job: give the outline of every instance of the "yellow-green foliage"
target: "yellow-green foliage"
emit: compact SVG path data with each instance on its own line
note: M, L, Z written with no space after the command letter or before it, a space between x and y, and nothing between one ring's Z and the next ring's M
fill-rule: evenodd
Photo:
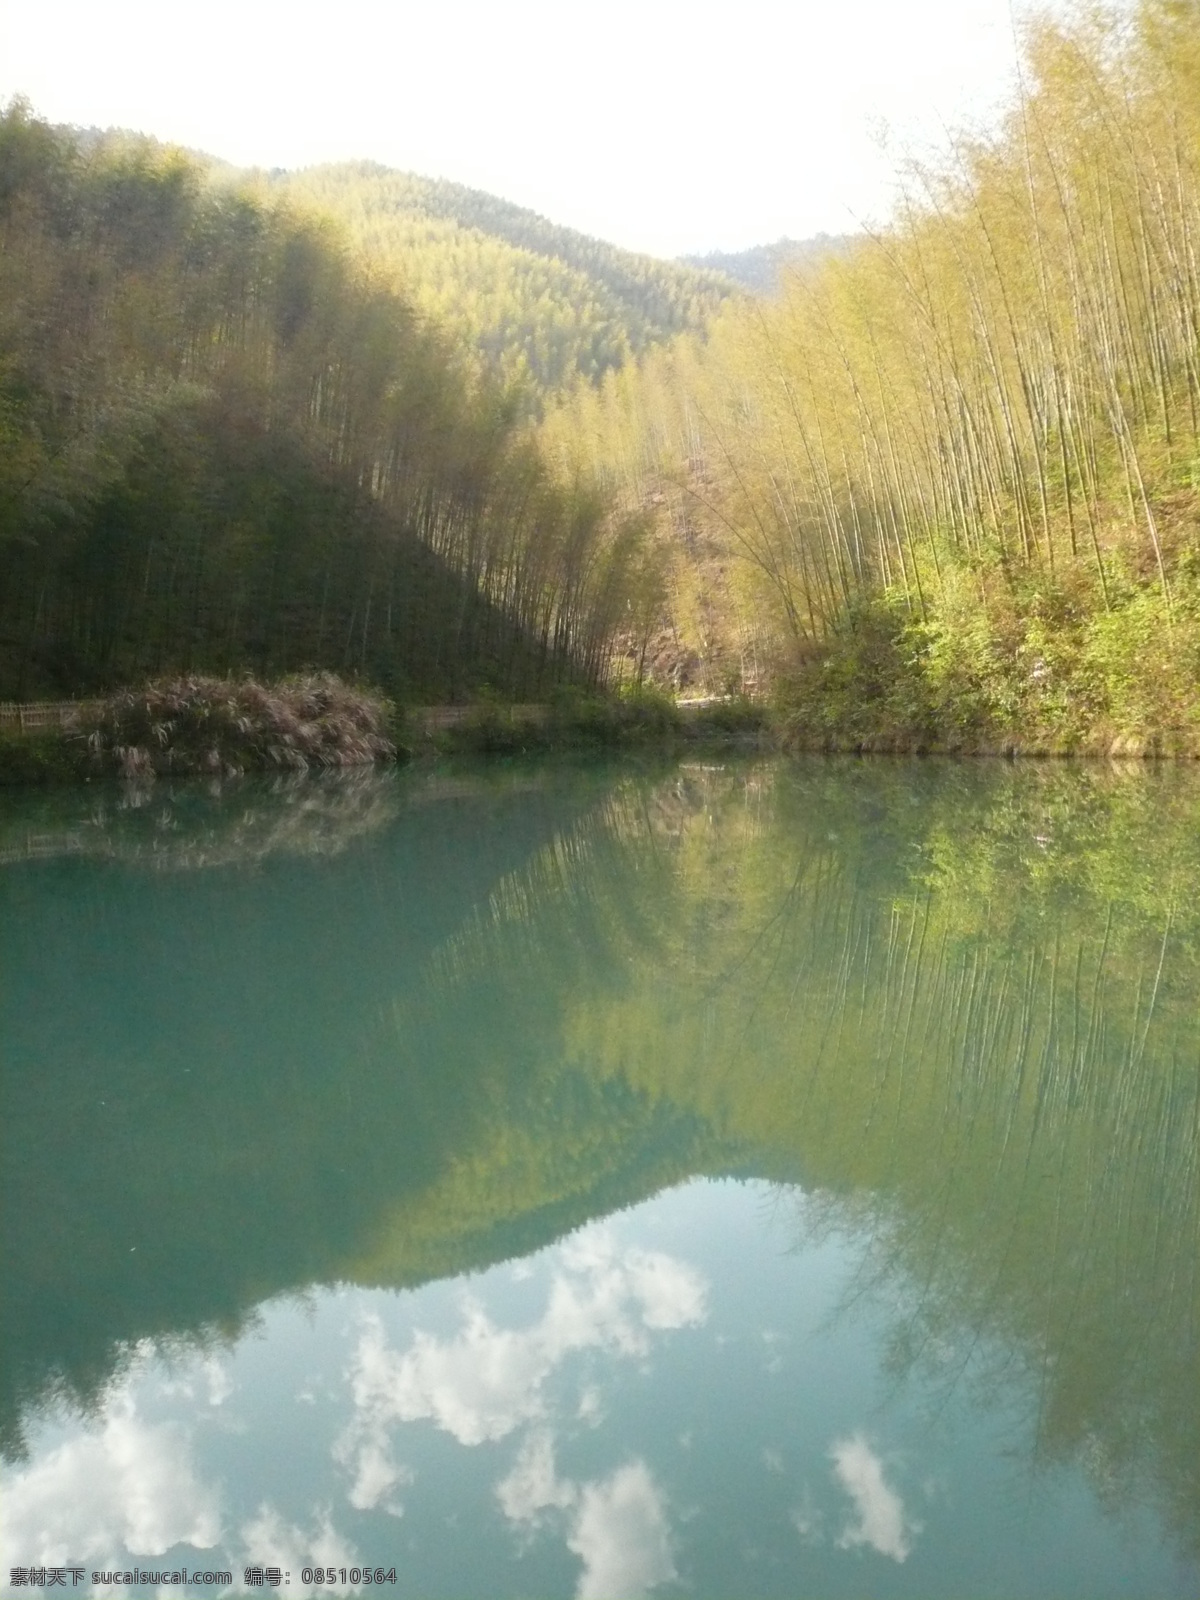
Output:
M784 671L832 647L836 693L805 714L838 738L912 741L921 725L949 743L969 732L1064 743L1174 736L1196 711L1194 565L1200 546L1200 21L1195 5L1148 0L1132 15L1095 9L1026 25L1021 92L994 136L953 139L939 168L910 167L893 222L849 248L791 271L776 301L726 306L702 348L679 347L646 359L640 384L577 400L573 426L612 477L654 503L684 553L709 540L748 578L758 621ZM873 633L895 634L901 617L925 632L865 651L844 641L882 608ZM1034 694L1021 670L1031 657L1054 667ZM893 700L891 723L865 702Z
M1200 972L1196 782L1180 769L932 768L915 763L861 772L815 763L788 774L689 774L646 795L643 807L610 806L607 824L624 836L625 870L614 875L611 846L543 858L456 940L447 998L498 967L562 974L562 1032L538 1070L542 1096L565 1076L628 1087L654 1114L688 1115L707 1131L700 1158L823 1190L830 1210L875 1230L877 1271L895 1307L894 1360L906 1368L935 1346L965 1348L998 1337L1011 1367L1040 1388L1038 1450L1051 1458L1081 1453L1115 1495L1153 1485L1187 1541L1195 1542L1197 1409L1188 1396L1200 1394L1194 1337L1200 1210L1197 1164L1196 995ZM559 1139L540 1156L515 1150L500 1118L491 1137L501 1193L511 1160L529 1200L539 1192L536 1165L559 1161Z
M272 178L272 188L342 220L352 241L380 275L397 286L412 303L482 357L487 368L524 391L531 404L565 389L579 377L592 383L653 344L687 330L700 330L733 286L718 274L637 255L554 224L520 207L463 186L393 171L368 162L315 168Z
M946 564L935 601L918 617L894 591L850 605L820 652L796 667L778 687L779 704L793 743L884 750L902 748L1049 753L1200 756L1200 588L1190 561L1176 565L1169 603L1159 584L1136 581L1114 559L1109 574L1107 607L1085 573L1030 569L1017 580L992 570Z

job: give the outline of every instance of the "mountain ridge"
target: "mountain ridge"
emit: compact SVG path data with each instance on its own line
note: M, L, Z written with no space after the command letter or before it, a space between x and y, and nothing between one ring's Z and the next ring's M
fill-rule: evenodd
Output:
M262 175L270 194L320 211L343 225L354 248L419 307L495 367L508 382L523 385L538 402L582 379L593 383L652 346L686 333L703 336L712 317L740 290L731 279L719 273L634 252L564 226L495 195L446 180L426 178L368 161L329 164Z
M842 254L854 244L856 236L845 234L834 235L821 232L801 241L785 236L771 243L751 246L739 251L714 251L687 254L678 258L682 263L700 270L719 273L753 294L768 295L776 293L780 287L783 273L790 267L800 267L814 263L830 255Z

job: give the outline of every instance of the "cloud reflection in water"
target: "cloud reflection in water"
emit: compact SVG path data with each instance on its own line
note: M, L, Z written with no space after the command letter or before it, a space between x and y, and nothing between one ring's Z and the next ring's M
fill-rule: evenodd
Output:
M549 1515L571 1513L565 1545L584 1561L577 1591L578 1600L605 1600L614 1595L637 1597L677 1576L665 1497L646 1464L638 1458L624 1464L605 1479L578 1484L557 1477L553 1436L547 1428L528 1431L511 1471L497 1486L496 1495L507 1518L532 1530L543 1527Z
M464 1297L464 1325L456 1336L443 1340L418 1330L409 1349L401 1353L390 1347L379 1318L367 1316L349 1372L355 1414L339 1445L346 1462L379 1443L393 1423L427 1419L468 1447L503 1438L517 1427L544 1417L543 1389L551 1375L568 1354L591 1348L633 1358L648 1353L651 1333L701 1324L707 1315L707 1284L698 1271L662 1253L634 1248L619 1250L608 1228L587 1227L560 1249L544 1315L523 1330L498 1327L475 1298Z
M831 1448L835 1474L854 1502L858 1520L848 1524L838 1539L838 1546L846 1550L865 1544L901 1564L912 1550L912 1538L921 1531L921 1525L906 1518L901 1498L884 1480L882 1462L860 1433L850 1437L836 1441Z
M446 1339L417 1330L407 1350L393 1349L378 1316L365 1317L348 1374L353 1402L353 1417L335 1445L335 1457L355 1475L348 1496L357 1507L377 1506L406 1476L392 1456L392 1428L400 1423L428 1420L466 1447L503 1439L521 1427L527 1429L511 1469L495 1490L505 1517L529 1537L551 1518L563 1519L566 1544L584 1563L577 1594L583 1600L618 1594L637 1596L676 1576L665 1498L644 1461L628 1460L605 1478L577 1483L558 1477L545 1393L550 1378L568 1355L590 1349L633 1360L648 1355L653 1334L702 1324L707 1315L708 1283L694 1268L662 1252L619 1246L608 1227L594 1226L584 1229L558 1249L542 1315L525 1328L499 1327L475 1296L464 1297L462 1327ZM599 1415L600 1394L589 1385L581 1397L575 1420L587 1424Z
M0 1511L0 1550L19 1553L23 1563L57 1565L74 1561L106 1561L122 1550L135 1557L156 1557L181 1544L205 1550L217 1546L223 1536L217 1487L200 1481L192 1464L192 1428L176 1421L149 1423L137 1414L132 1379L115 1387L105 1402L99 1426L83 1431L35 1461L29 1468L8 1475Z

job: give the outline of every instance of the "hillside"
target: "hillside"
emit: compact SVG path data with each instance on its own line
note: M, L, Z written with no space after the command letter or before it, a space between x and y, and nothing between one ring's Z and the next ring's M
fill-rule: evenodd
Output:
M630 507L647 507L670 559L677 659L663 664L708 688L774 685L798 743L812 748L1195 754L1200 723L1200 279L1200 10L1168 0L1146 0L1135 19L1089 11L1027 29L1021 97L987 140L951 136L939 164L905 175L905 198L888 225L786 277L779 295L733 302L704 340L649 351L635 379L618 373L600 397L581 390L555 428Z
M436 321L359 262L332 224L149 139L53 129L18 102L0 117L0 697L88 693L173 671L275 674L313 666L365 675L399 697L451 698L485 687L532 698L560 679L605 678L612 628L628 611L627 579L638 572L637 528L616 525L585 477L561 483L492 373L475 370Z
M533 399L568 387L580 376L592 383L652 346L683 332L702 332L716 309L737 291L721 273L635 254L551 222L533 212L479 191L362 162L317 167L294 173L271 173L270 192L338 219L375 269L426 315L484 357L505 381L522 384Z

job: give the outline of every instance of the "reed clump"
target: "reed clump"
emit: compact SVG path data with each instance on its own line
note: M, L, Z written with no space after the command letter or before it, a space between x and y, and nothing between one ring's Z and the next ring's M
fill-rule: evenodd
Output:
M159 774L233 776L249 770L279 769L302 772L312 768L352 767L397 758L390 732L393 710L387 700L346 683L334 674L320 672L290 677L268 686L250 678L238 680L199 676L166 679L111 694L83 717L77 737L86 743L93 766L131 779Z

